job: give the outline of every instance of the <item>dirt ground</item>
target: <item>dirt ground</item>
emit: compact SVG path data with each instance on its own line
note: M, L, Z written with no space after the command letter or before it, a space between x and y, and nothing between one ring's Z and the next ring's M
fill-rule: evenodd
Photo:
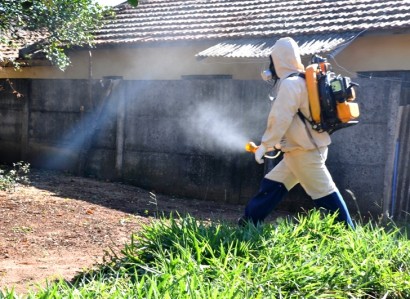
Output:
M234 221L241 213L244 206L234 205L226 205L214 202L182 199L158 194L154 196L148 191L133 186L72 176L67 174L47 171L31 170L30 177L30 185L17 187L13 193L0 191L0 290L14 287L17 294L24 294L29 290L59 278L70 279L79 272L92 268L103 262L104 255L111 250L118 252L129 239L132 232L137 232L143 225L155 220L155 212L160 211L168 212L177 211L181 214L188 213L199 219L205 219Z

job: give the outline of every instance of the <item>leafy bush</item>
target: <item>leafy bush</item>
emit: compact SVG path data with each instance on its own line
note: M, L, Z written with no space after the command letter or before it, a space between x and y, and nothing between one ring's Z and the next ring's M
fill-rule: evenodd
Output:
M0 168L0 190L5 191L13 191L17 184L28 184L29 180L28 175L30 171L30 164L21 161L13 164L12 169L5 167Z

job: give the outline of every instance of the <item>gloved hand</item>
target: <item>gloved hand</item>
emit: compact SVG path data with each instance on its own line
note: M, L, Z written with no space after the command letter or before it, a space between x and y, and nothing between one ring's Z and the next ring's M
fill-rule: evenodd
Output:
M261 144L255 152L255 159L257 163L261 164L265 163L264 162L263 158L265 154L267 149L266 148L265 146Z

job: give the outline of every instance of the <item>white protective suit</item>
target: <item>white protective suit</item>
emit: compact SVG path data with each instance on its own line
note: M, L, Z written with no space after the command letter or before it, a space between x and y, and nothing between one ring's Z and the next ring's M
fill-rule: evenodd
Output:
M298 76L289 76L296 73L304 72L304 67L301 61L298 45L293 39L288 37L280 39L275 43L271 55L277 75L280 79L278 93L273 103L268 117L267 126L261 140L261 145L268 148L280 143L284 156L282 161L264 177L284 184L288 191L299 182L307 193L314 199L318 199L336 191L338 191L325 164L327 153L327 147L331 142L329 134L325 132L321 133L314 131L308 123L304 123L297 114L299 109L305 117L311 118L309 107L307 88L305 80ZM310 136L306 131L310 130Z

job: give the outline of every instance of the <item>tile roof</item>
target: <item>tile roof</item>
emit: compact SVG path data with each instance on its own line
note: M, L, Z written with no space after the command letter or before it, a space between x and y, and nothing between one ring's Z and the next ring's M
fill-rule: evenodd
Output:
M286 35L291 36L304 45L304 51L308 54L321 50L328 51L360 32L410 30L410 0L249 0L140 0L138 7L132 7L125 3L116 7L116 17L112 19L100 30L96 34L97 45L138 44L152 42L189 41L215 41L216 45L198 54L198 56L253 57L267 56L273 39Z
M19 53L22 49L29 48L35 43L43 40L46 35L46 32L36 32L30 31L20 30L14 34L19 37L13 39L15 44L12 46L5 44L0 43L0 62L3 64L7 64L8 61L20 57ZM10 37L5 34L9 39ZM27 52L26 50L21 52Z
M204 41L215 43L215 46L198 53L197 57L262 57L267 56L274 41L281 36L293 36L302 46L302 53L308 54L332 50L359 32L410 31L410 0L140 0L138 7L131 7L126 2L115 7L116 17L109 19L104 27L95 33L97 46L130 45L139 45L149 43L191 41ZM0 43L0 58L17 57L18 49L9 49ZM28 44L29 38L22 43L22 47ZM32 43L37 40L32 38Z

